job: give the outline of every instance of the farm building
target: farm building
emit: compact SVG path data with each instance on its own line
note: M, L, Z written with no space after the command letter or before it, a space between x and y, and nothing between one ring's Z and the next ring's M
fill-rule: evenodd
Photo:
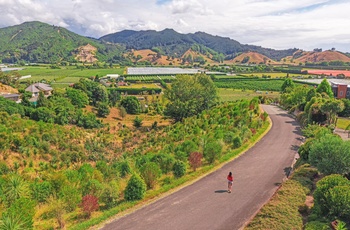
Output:
M0 96L5 98L6 99L14 101L17 103L20 103L21 102L20 95L21 94L0 94Z
M350 99L350 85L344 83L340 83L332 82L331 80L330 84L331 83L332 90L335 98L346 98Z
M50 85L43 83L34 83L26 88L25 91L31 92L33 98L39 96L39 92L43 92L45 96L50 96L53 89Z

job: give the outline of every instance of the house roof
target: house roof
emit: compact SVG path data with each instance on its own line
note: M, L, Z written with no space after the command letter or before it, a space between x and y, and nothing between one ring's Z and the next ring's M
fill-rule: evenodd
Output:
M18 97L21 95L17 94L0 94L0 96L4 97L5 98L9 98Z
M50 91L54 89L49 85L44 83L35 83L31 85L26 88L25 90L33 93L43 91Z

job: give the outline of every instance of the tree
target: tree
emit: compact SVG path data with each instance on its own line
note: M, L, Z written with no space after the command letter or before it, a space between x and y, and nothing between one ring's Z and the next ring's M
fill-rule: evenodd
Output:
M139 100L134 96L127 96L121 100L121 106L124 107L127 112L127 113L132 114L139 114L141 110L141 106Z
M321 106L321 112L325 113L327 116L328 124L336 124L337 113L342 112L344 108L344 104L341 100L333 99L333 98L324 102Z
M281 88L282 93L285 93L288 88L292 89L296 86L295 85L292 79L290 78L286 78L284 82L281 87Z
M70 100L73 105L79 108L83 108L87 105L89 104L89 100L88 95L84 92L83 91L71 88L67 88L66 93L67 96Z
M203 149L205 159L211 164L215 162L221 155L222 151L222 146L218 141L213 139L209 139L204 146L204 151Z
M320 83L316 89L316 92L322 94L322 93L326 93L330 98L333 98L333 92L331 86L327 80L326 78L324 79L323 79L321 83Z
M194 172L197 168L201 166L202 162L203 154L198 152L192 152L189 157L188 159L191 166Z
M30 194L29 184L18 175L17 174L13 174L9 176L9 177L6 181L3 189L3 193L5 197L8 204L11 204L16 200L20 198L29 198Z
M111 107L114 107L116 105L117 101L118 101L122 98L121 97L119 90L118 92L117 89L113 88L111 89L109 89L108 92L109 102Z
M183 75L177 76L175 80L171 85L171 88L165 91L165 97L170 101L167 105L165 110L165 114L171 117L176 121L180 121L187 117L199 114L201 112L206 109L208 109L215 104L217 97L217 93L216 88L213 82L210 77L204 74L198 74L193 76Z
M144 181L139 175L135 174L130 178L130 179L124 192L124 196L126 200L131 201L135 200L139 200L143 198L145 194L146 190L146 185Z
M104 102L99 102L97 105L97 115L100 117L107 117L109 115L110 111L108 103Z
M89 219L91 216L92 212L97 211L99 208L98 198L92 195L88 195L90 194L86 195L82 198L81 208L82 206L83 211L87 216Z

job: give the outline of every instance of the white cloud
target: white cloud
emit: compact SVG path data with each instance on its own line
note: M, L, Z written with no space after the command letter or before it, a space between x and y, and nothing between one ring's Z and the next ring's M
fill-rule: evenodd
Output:
M282 49L295 47L308 50L317 47L327 48L334 47L350 52L350 32L347 28L350 23L350 2L346 0L306 0L300 1L280 0L147 0L30 0L0 0L0 27L15 25L27 21L40 21L65 27L83 35L97 37L127 29L140 30L161 30L165 28L171 28L183 33L192 33L198 31L203 31L215 35L229 37L245 44L249 43L266 47Z

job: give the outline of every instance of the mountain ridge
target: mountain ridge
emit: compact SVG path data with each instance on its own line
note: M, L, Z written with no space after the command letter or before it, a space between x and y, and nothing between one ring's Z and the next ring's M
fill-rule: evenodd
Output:
M170 28L161 31L151 30L136 31L132 30L126 30L102 36L98 39L79 35L62 27L48 24L37 21L32 21L9 27L0 28L0 61L7 63L17 63L21 61L36 63L59 63L63 61L72 62L99 62L116 63L126 65L138 64L140 61L144 64L177 65L200 63L200 64L235 63L260 64L282 63L286 63L285 60L292 60L290 63L337 61L350 62L350 54L332 50L333 53L321 53L313 51L305 51L295 48L283 50L277 50L254 45L242 44L232 38L209 34L200 30L194 33L182 34ZM147 58L139 54L148 53L141 50L152 50L153 54ZM250 55L250 61L246 62L240 57ZM133 54L133 50L140 50L141 52ZM301 57L307 55L309 57Z

